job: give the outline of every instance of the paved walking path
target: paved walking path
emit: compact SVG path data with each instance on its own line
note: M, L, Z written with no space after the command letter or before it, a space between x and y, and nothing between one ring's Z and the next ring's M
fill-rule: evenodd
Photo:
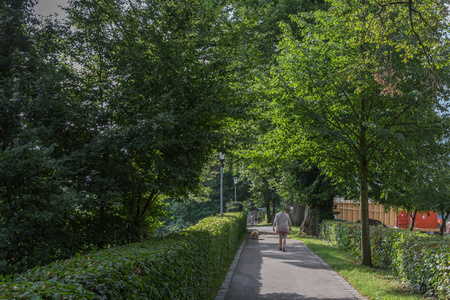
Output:
M252 240L249 234L241 246L222 286L217 295L215 300L280 299L340 299L344 300L365 299L331 268L300 241L287 239L286 253L279 251L278 236L273 233L271 226L253 226L248 229L256 228L260 233L259 240Z

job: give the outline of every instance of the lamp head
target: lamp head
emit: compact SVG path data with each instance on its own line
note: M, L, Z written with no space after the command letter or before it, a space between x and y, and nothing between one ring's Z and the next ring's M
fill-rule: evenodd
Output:
M219 158L222 163L223 163L223 162L225 159L225 153L219 152Z

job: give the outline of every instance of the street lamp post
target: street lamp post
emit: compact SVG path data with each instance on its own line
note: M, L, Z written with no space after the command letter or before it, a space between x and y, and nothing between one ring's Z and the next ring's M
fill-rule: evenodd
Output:
M236 175L234 178L235 194L234 200L235 204L237 200L237 194L236 192L237 188L238 178Z
M219 152L219 158L221 163L220 170L220 215L222 218L223 214L223 171L225 156L225 154L221 152Z

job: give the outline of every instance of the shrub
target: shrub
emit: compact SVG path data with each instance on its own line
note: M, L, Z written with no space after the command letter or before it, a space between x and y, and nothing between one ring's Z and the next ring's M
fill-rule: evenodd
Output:
M382 227L377 227L370 228L370 235L372 255L372 260L374 265L393 269L400 277L404 282L409 284L412 290L433 297L441 299L447 299L450 292L450 240L437 236L429 236L421 233ZM333 244L350 251L355 254L361 256L360 243L360 226L353 223L347 222L326 221L321 224L321 237Z
M221 270L229 264L246 232L246 215L238 213L228 213L221 217L212 217L204 219L197 224L179 233L160 238L150 239L144 242L103 250L87 255L78 255L71 259L53 263L43 267L38 267L14 276L0 276L0 299L160 299L204 299L210 297L215 291L214 281Z

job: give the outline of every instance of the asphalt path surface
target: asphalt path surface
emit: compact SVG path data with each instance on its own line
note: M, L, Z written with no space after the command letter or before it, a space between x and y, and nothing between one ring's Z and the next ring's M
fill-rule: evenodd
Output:
M365 299L340 276L300 241L287 239L286 252L279 251L278 236L272 230L272 226L249 226L249 232L255 228L261 233L258 240L251 239L249 233L241 246L222 286L217 295L215 300L264 299L340 299L344 300Z

